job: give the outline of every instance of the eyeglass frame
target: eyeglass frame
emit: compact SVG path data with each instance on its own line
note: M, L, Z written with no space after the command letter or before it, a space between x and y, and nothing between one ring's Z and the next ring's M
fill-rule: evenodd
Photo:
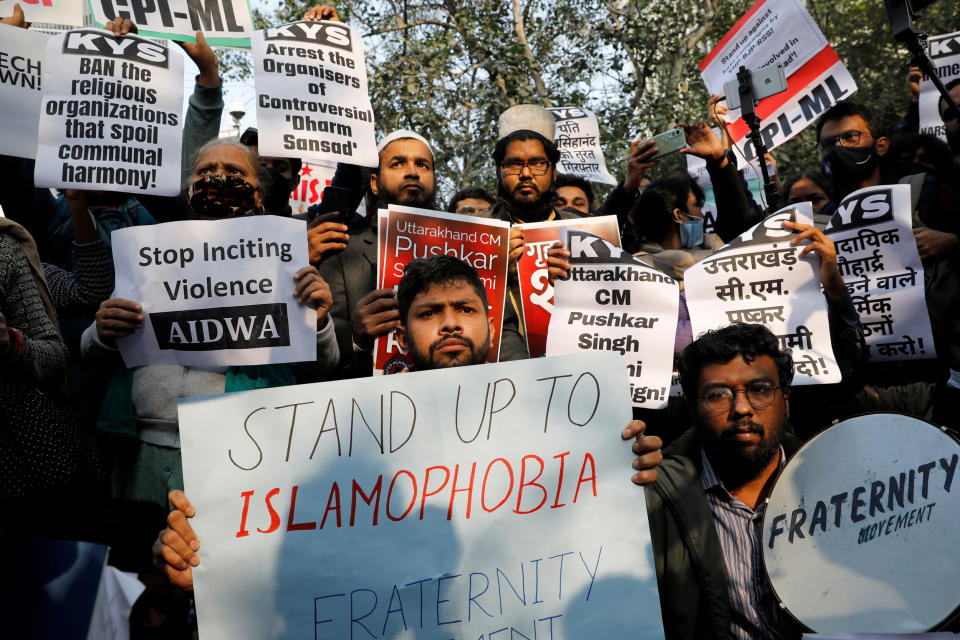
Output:
M817 147L822 151L827 151L833 148L838 144L845 148L856 147L859 143L863 135L869 135L872 139L873 135L870 131L863 131L855 129L851 129L817 142ZM858 134L855 141L849 145L843 143L843 137L852 133Z
M527 168L532 176L542 176L547 174L550 168L554 163L547 159L536 159L532 161L522 161L518 160L512 161L519 163L519 170L515 173L508 171L508 167L502 161L499 165L501 170L504 175L522 175L524 168ZM534 162L538 163L543 162L545 163L542 173L535 171L532 163Z
M732 394L725 409L715 409L706 399L707 394L701 394L696 397L703 400L708 409L715 413L721 414L731 411L735 405L738 392L742 391L751 407L755 410L760 410L768 408L775 402L777 390L782 390L783 386L772 386L770 390L774 392L772 399L769 403L758 407L751 398L750 393L747 387L730 387L721 385L715 388L729 390Z

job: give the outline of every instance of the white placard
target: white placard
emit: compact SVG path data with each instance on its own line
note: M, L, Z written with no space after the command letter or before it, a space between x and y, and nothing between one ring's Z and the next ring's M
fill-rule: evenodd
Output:
M114 18L131 19L138 27L142 36L188 42L196 42L195 31L203 31L206 40L210 45L244 48L250 47L250 36L253 31L252 20L248 0L89 0L94 22L101 27Z
M928 41L928 52L936 68L939 79L946 85L951 81L960 77L960 31L949 34L930 37ZM919 112L919 133L936 135L945 141L946 139L944 124L939 111L940 93L928 76L924 75L920 83Z
M607 170L599 137L599 126L595 113L579 107L559 107L549 109L556 121L554 140L560 153L558 172L579 176L589 181L616 186L617 181Z
M789 140L818 119L825 110L850 96L856 89L856 83L827 41L800 0L758 0L700 63L701 76L711 94L724 94L724 82L734 80L741 64L752 71L771 64L783 63L787 82L787 90L759 101L755 111L761 119L761 135L768 152ZM758 155L747 137L749 129L742 119L740 109L729 111L726 119L731 137L740 152L736 154L739 168Z
M13 15L15 5L19 4L24 13L26 22L36 22L70 26L83 26L83 10L86 0L0 0L0 18L5 18Z
M316 360L316 309L298 303L294 295L294 273L308 264L305 221L271 216L252 216L210 221L184 221L116 230L111 236L117 283L113 295L141 303L145 318L142 329L117 341L127 368L149 364L216 365L248 365Z
M838 266L861 319L870 361L936 358L924 291L924 271L913 236L910 186L905 184L871 187L853 192L840 203L826 230L836 244Z
M180 165L182 134L181 116L183 85L182 57L151 41L131 34L118 39L105 30L80 29L49 37L45 62L35 178L36 186L151 194L172 196L180 192Z
M768 65L780 63L784 65L784 74L789 77L829 45L825 37L800 0L760 0L753 5L730 30L701 65L703 80L711 94L724 94L724 83L734 80L741 65L754 70Z
M960 502L957 472L960 461L960 444L951 433L912 417L888 413L861 415L829 427L810 440L791 458L770 494L763 520L762 534L764 565L778 597L789 612L813 631L828 634L847 632L900 634L926 632L949 620L960 602L960 584L955 578L960 568L953 533L960 525Z
M0 102L2 106L4 126L0 130L0 154L32 159L36 157L38 130L38 115L41 109L42 67L49 35L0 23Z
M180 402L179 417L186 492L198 512L191 522L201 542L200 563L193 571L200 637L209 640L304 638L550 638L619 637L628 628L631 638L663 638L656 579L642 489L630 484L632 454L619 435L630 416L622 358L612 353L592 353L227 394Z
M785 220L812 226L812 205L798 202L773 214L707 258L687 269L685 276L685 291L694 336L738 322L764 325L779 337L780 348L791 350L794 363L793 386L840 382L841 374L833 353L825 300L820 287L820 258L814 252L799 258L803 245L790 245L795 233L782 227Z
M673 352L679 312L679 286L676 281L595 235L579 229L567 227L560 230L561 239L571 252L569 279L555 282L554 310L550 320L546 346L548 356L599 350L615 351L623 356L630 380L630 396L633 406L656 409L667 406L673 368Z
M341 22L323 21L301 21L254 32L252 42L260 153L266 156L295 157L331 163L339 162L372 167L378 166L373 110L369 98L363 46L360 33Z

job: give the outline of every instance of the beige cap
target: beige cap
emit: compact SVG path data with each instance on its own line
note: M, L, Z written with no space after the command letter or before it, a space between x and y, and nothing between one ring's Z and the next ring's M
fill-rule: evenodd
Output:
M555 119L552 113L542 106L525 104L511 107L502 113L499 119L499 138L502 139L514 132L522 130L528 130L539 134L548 140L554 141Z
M410 130L398 129L385 136L380 142L377 147L378 154L388 145L392 142L403 139L411 139L416 140L424 144L433 156L433 151L431 146L427 139L420 135Z

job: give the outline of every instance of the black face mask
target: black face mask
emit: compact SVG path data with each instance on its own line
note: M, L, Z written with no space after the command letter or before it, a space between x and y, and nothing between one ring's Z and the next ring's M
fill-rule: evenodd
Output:
M269 168L268 172L271 178L271 185L266 192L264 200L264 207L267 212L286 212L291 192L291 186L288 180L281 174L273 168Z
M823 161L824 172L833 178L835 187L835 195L838 199L857 189L862 181L870 177L878 165L878 156L875 144L868 147L844 147L836 145Z
M187 194L190 206L196 214L211 218L227 218L257 214L256 195L256 187L240 177L211 174L192 184L189 189Z

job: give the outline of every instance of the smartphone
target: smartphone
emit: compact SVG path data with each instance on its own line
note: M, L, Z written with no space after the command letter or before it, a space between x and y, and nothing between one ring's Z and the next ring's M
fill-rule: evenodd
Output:
M683 129L681 127L677 127L657 135L651 139L654 143L654 147L658 148L657 153L650 159L656 159L675 152L686 147L686 142ZM651 141L647 140L644 144Z
M348 189L331 185L324 188L317 216L332 212L337 212L340 214L339 221L345 224L357 207L353 203L354 198L352 192Z
M778 63L752 71L752 88L755 101L786 91L787 85L782 63ZM739 80L735 78L724 84L724 90L728 107L730 110L740 108Z

